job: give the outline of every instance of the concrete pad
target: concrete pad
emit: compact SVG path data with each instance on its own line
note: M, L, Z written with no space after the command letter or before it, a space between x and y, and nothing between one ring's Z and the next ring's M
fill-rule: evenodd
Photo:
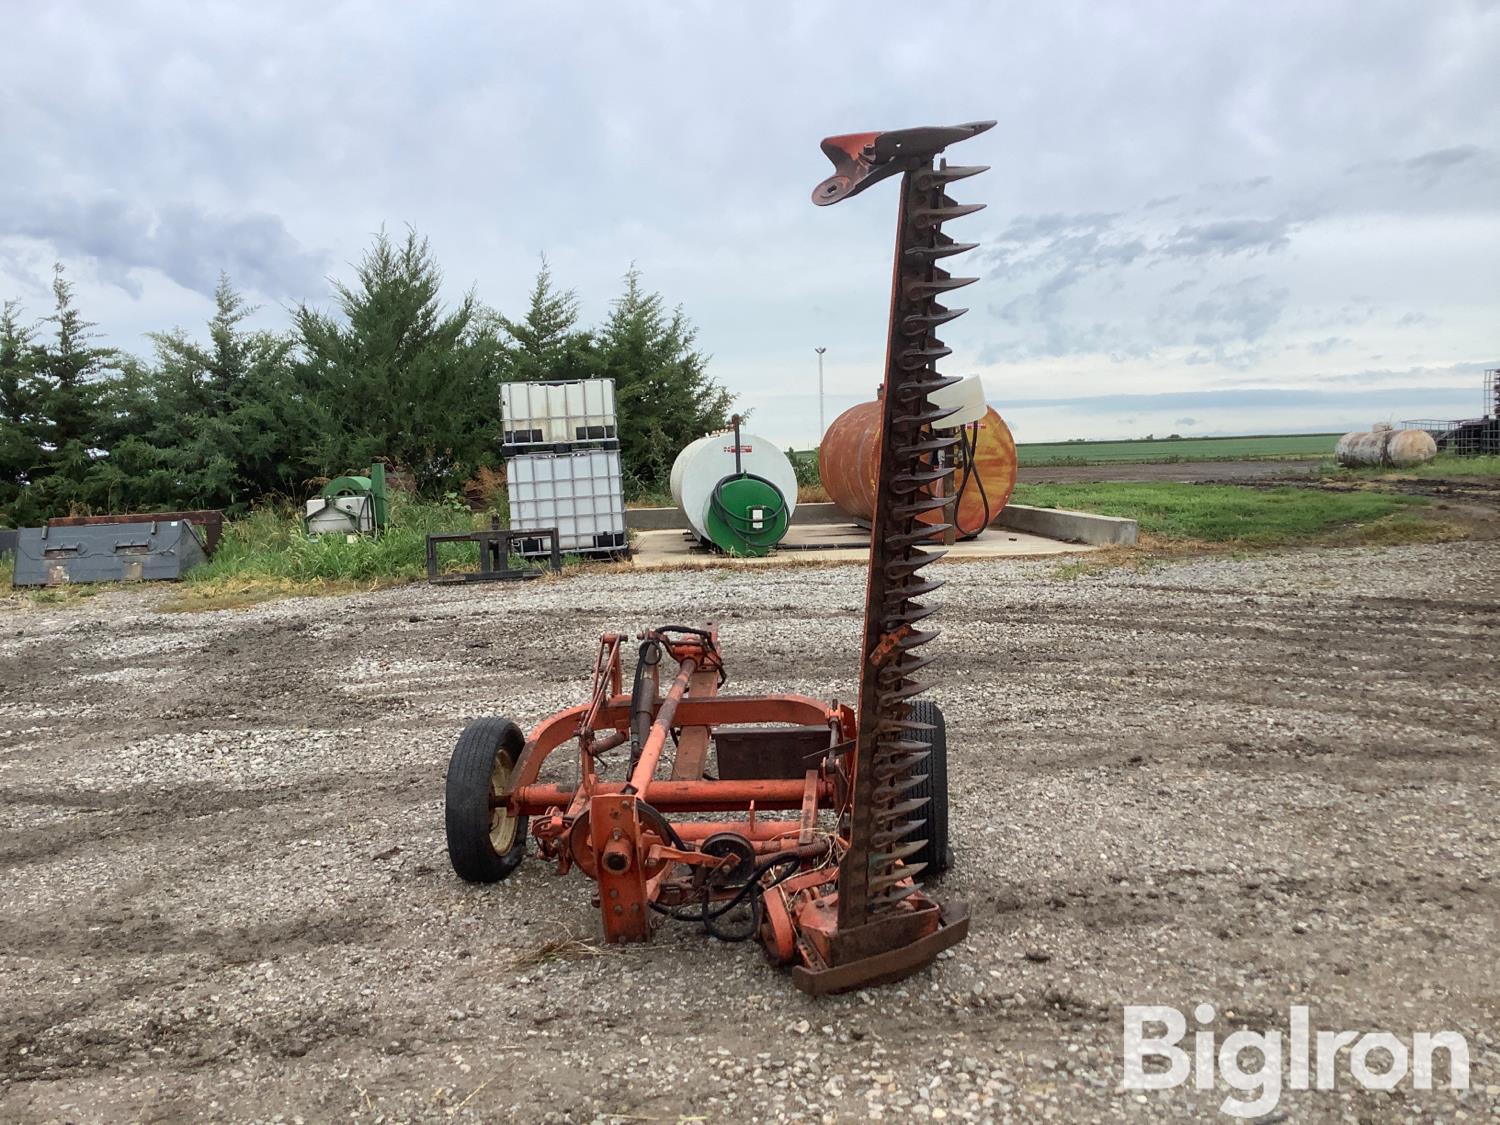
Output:
M864 562L868 557L868 531L854 524L793 525L779 548L766 557L736 559L698 547L685 532L678 530L643 530L632 539L632 565L641 570L683 567L806 565L810 563L837 563ZM1039 557L1079 553L1099 549L1093 546L1062 542L1018 530L994 527L975 538L946 548L950 559L1014 558Z
M1098 546L1133 546L1137 543L1138 525L1136 520L1071 510L1008 504L997 519L999 528L1042 535L1050 538Z
M1019 532L1030 536L1096 546L1134 546L1138 540L1136 520L1068 510L1008 504L990 529L1008 534ZM686 522L679 510L675 508L626 509L626 524L629 529L642 532L686 528ZM833 503L798 504L792 519L792 530L811 525L819 527L850 525L849 518Z

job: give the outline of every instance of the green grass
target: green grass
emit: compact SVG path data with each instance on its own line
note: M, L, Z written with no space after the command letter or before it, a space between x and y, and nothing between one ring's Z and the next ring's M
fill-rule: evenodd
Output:
M1422 535L1423 528L1442 527L1410 514L1426 502L1420 498L1377 492L1335 492L1289 487L1266 490L1245 487L1167 483L1102 483L1078 485L1018 485L1013 496L1014 503L1078 510L1136 519L1143 534L1162 540L1257 546L1282 546L1344 536L1354 541L1395 542L1434 537L1434 531Z
M186 575L177 598L162 608L174 611L235 608L279 597L344 592L406 583L426 578L426 538L429 533L461 532L488 527L488 513L473 513L458 503L437 504L412 501L397 494L392 501L391 525L377 538L336 535L306 536L298 512L282 507L257 509L248 517L228 523L213 560ZM471 544L443 544L437 550L442 570L474 569L477 548ZM565 566L580 561L576 556L564 556Z
M486 522L460 506L409 502L397 496L392 505L392 525L377 538L360 536L352 539L336 534L308 537L297 512L287 508L261 508L245 518L228 523L213 560L187 575L189 584L210 584L231 578L281 580L297 583L324 582L360 583L381 580L411 580L425 576L425 546L428 533L469 531ZM457 545L440 547L440 559L456 560L463 549Z
M1125 463L1168 463L1189 461L1317 458L1331 455L1340 434L1300 434L1233 437L1167 439L1100 442L1074 442L1018 444L1018 463L1023 466Z

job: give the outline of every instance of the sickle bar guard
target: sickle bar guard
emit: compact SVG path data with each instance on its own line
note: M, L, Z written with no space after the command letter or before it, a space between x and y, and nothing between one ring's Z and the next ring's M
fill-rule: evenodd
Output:
M981 209L949 198L948 184L985 170L936 161L945 147L989 129L994 122L847 135L822 141L835 172L812 193L819 206L839 202L892 175L901 178L883 403L883 423L864 617L858 697L854 707L793 695L721 696L726 676L716 629L663 626L642 632L633 685L623 691L622 633L603 636L589 701L545 719L526 736L505 719L478 719L461 736L448 771L446 819L450 857L460 876L480 883L505 878L525 855L527 821L541 853L564 872L576 866L596 881L604 935L611 942L648 940L653 913L696 923L724 941L759 937L773 961L791 966L795 984L813 994L836 992L898 979L926 965L967 933L967 908L935 901L916 882L947 863L945 766L929 758L946 752L940 711L921 694L918 672L932 661L923 648L937 636L921 599L942 585L919 572L942 553L919 547L937 530L916 517L944 506L951 471L939 455L957 440L932 429L946 415L928 396L951 382L935 366L948 353L936 330L965 311L943 305L947 293L976 279L951 276L946 260L973 247L943 233L944 223ZM576 740L578 781L571 786L541 779L550 754ZM680 813L741 813L741 820L683 820ZM716 754L717 776L704 777L710 747ZM669 683L661 672L664 655L677 665ZM613 772L605 758L618 750L622 759Z

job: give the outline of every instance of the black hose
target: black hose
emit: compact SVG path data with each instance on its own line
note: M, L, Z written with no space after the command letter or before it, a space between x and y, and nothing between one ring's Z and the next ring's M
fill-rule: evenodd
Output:
M675 625L664 625L658 627L654 630L657 634L680 633L697 636L704 641L706 651L717 657L718 653L716 644L710 631L699 628ZM722 660L718 660L718 687L724 687L728 681L728 676Z
M959 537L967 539L982 533L986 526L989 512L987 495L981 473L977 471L976 458L980 423L976 422L969 426L960 427L960 445L963 450L965 462L964 472L954 497L954 525ZM983 512L981 526L972 533L964 528L959 519L959 505L971 478L978 487Z
M774 856L757 867L749 879L734 897L716 907L709 907L707 888L703 900L696 908L696 912L689 913L687 907L666 907L652 901L650 908L675 920L701 923L707 932L723 941L734 942L747 940L759 930L761 913L760 898L764 893L792 876L800 867L805 857L795 853ZM752 927L742 934L737 931L722 931L716 925L716 920L736 908L748 898L752 901ZM784 866L788 869L763 887L759 880L779 866Z
M637 800L636 805L637 814L643 816L647 819L652 821L654 827L658 828L673 846L681 850L686 850L686 845L673 826L658 809L643 801Z
M721 492L726 485L739 480L751 480L766 485L780 500L780 505L772 509L765 509L760 521L764 526L773 527L786 511L787 503L785 496L773 482L756 474L739 471L734 474L721 478L710 494L710 510L720 517L731 532L745 544L757 546L762 544L753 544L750 538L755 520L751 517L738 515L731 511L721 498Z
M646 699L646 681L648 669L658 664L661 658L661 644L654 640L646 640L640 645L631 690L631 745L630 768L632 772L649 733L652 722L652 700Z

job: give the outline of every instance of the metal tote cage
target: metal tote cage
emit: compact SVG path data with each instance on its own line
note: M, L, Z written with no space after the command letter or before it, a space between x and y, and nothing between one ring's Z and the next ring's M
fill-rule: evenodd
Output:
M1485 403L1488 414L1483 417L1455 420L1415 420L1400 422L1401 429L1423 429L1433 437L1439 452L1465 456L1500 455L1500 368L1485 371Z
M614 449L583 449L565 453L537 453L514 456L508 461L507 482L511 530L523 532L530 529L556 528L563 553L619 556L627 551L620 454ZM520 555L537 558L550 552L550 541L541 537L521 540Z

